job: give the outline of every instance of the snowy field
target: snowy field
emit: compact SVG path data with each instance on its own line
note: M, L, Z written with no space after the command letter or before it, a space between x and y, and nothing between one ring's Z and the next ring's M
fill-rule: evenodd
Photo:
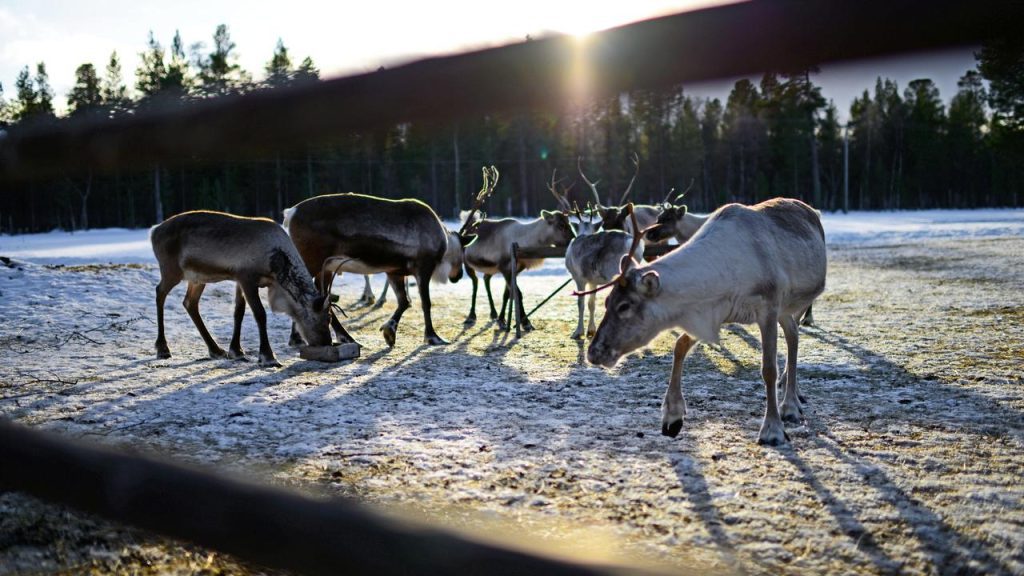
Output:
M155 360L154 288L158 276L145 229L0 237L0 415L78 438L159 454L322 495L347 495L475 532L502 532L594 559L667 566L671 571L699 573L1024 573L1024 210L824 214L830 261L828 288L815 306L816 327L802 329L799 376L809 403L804 424L787 426L792 443L782 448L760 447L755 442L764 408L756 327L725 328L720 346L701 345L687 361L682 382L690 409L678 439L660 436L660 403L671 364L672 334L665 334L609 371L581 363L585 348L568 337L575 325L575 301L564 292L532 316L537 330L517 340L486 321L464 328L470 283L432 287L436 327L450 346L424 347L418 299L402 320L396 348L388 351L377 328L391 313L393 301L380 310L350 308L347 326L366 346L360 360L334 365L303 361L287 346L288 320L273 315L270 340L285 368L270 371L249 363L211 359L180 303L183 285L168 298L167 327L172 359ZM235 560L8 494L0 494L0 573L26 571L259 572ZM207 324L223 345L230 337L233 286L211 285L202 302ZM528 309L567 279L558 259L522 279ZM362 278L347 275L338 289L345 305L357 300ZM257 348L256 326L247 314L242 345L253 354Z

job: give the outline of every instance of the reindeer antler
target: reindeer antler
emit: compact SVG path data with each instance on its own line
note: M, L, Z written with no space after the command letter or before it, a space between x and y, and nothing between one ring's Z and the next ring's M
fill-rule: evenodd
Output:
M569 193L576 183L575 182L567 188L563 188L562 192L558 192L558 184L562 182L564 179L556 179L557 173L557 167L553 172L551 180L547 187L554 197L563 211L567 214L572 214L572 206L568 199Z
M474 198L473 205L466 219L458 233L460 237L465 235L473 226L473 220L482 205L493 192L499 179L499 173L496 167L492 166L488 167L486 166L482 167L483 179L483 183L481 189Z
M685 196L692 188L696 179L691 178L690 182L686 189L683 192L676 196L675 200L678 200ZM668 193L662 203L663 204L670 204L669 200L675 190L674 186Z
M582 157L578 157L577 162L578 171L580 175L590 188L595 200L597 208L601 208L601 204L598 192L596 187L599 181L593 182L588 179L582 171L581 162Z
M626 190L620 199L618 205L622 205L630 193L633 186L638 175L639 167L639 160L638 155L634 152L632 156L632 161L635 167L634 174Z
M336 261L339 261L337 265L333 267L329 277L323 276L324 282L321 288L322 295L325 297L325 303L330 304L330 291L334 280L337 275L337 270L345 263L353 259L340 256L332 256L325 259L321 268L321 276L327 270L328 266L332 264ZM346 316L345 312L339 308L339 311Z

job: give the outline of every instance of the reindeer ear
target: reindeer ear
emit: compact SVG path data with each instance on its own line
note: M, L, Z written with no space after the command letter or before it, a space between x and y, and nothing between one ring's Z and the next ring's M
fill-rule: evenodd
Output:
M551 222L555 221L556 214L557 213L545 210L541 210L541 215L546 221Z
M459 238L460 242L463 247L467 246L477 239L477 234L467 234L465 235L460 235Z
M658 295L660 291L660 277L657 271L650 270L641 275L637 283L638 292L645 297L650 298Z
M635 266L635 262L632 258L630 254L624 254L620 259L620 277L625 278L626 273Z

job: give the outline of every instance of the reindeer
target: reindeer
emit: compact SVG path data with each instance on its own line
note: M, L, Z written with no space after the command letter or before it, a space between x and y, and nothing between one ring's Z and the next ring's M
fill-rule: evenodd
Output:
M686 205L667 205L664 210L659 216L656 224L644 230L644 239L652 243L659 243L673 237L677 240L679 244L683 244L697 232L709 218L709 216L697 216L688 212ZM808 306L807 310L799 320L802 326L813 326L813 306Z
M429 284L431 279L437 282L457 281L462 277L463 247L472 237L454 235L447 231L434 211L424 203L414 199L392 200L354 193L317 196L306 200L286 210L284 223L310 275L317 275L321 282L325 281L328 273L352 272L362 274L387 273L388 281L398 300L396 311L380 329L389 347L394 347L399 320L410 305L404 277L412 275L416 278L424 317L424 341L431 345L448 344L436 332L432 323ZM321 268L319 264L334 256L334 266ZM332 324L336 330L341 326L334 318Z
M329 326L330 304L325 291L318 291L304 268L301 258L285 231L273 221L265 218L248 218L219 212L195 211L172 216L152 229L150 237L161 275L156 291L158 335L155 345L158 359L171 357L164 333L164 303L169 292L184 279L188 284L183 304L206 344L211 358L246 359L240 344L240 332L247 301L258 326L260 339L259 361L261 365L280 366L269 343L266 325L266 314L259 297L258 288L267 287L271 310L289 315L303 338L309 345L320 346L332 344ZM207 329L200 315L199 302L206 284L233 279L236 285L233 335L227 353L222 349Z
M505 315L509 300L509 289L512 272L512 259L511 246L514 241L522 248L549 246L566 246L575 236L575 231L565 212L542 210L540 217L525 223L509 218L497 220L483 219L475 222L475 233L478 239L468 246L465 253L468 273L473 285L471 309L465 321L466 326L476 322L477 272L482 273L490 307L490 317L497 320L497 326L506 331L510 329L512 307L506 322ZM506 280L500 316L495 308L490 287L490 278L500 272ZM517 260L516 273L542 265L543 259L521 259ZM534 329L528 318L524 318L522 328L528 331ZM522 307L522 291L517 292L518 305ZM485 176L485 188L489 185ZM493 179L497 180L496 170ZM473 221L471 213L469 221Z
M666 204L658 216L654 224L643 229L643 238L652 243L662 243L674 237L682 245L697 232L709 218L709 216L698 216L688 212L686 205L674 205Z
M578 299L578 321L576 329L571 336L574 340L583 338L584 294L588 287L607 283L617 274L622 257L627 254L638 260L643 260L643 241L621 230L603 230L587 235L580 235L571 241L566 251L565 264L577 287ZM589 322L586 335L591 338L596 332L594 317L596 296L592 291L588 296ZM633 215L634 230L637 226Z
M797 319L824 290L827 264L823 229L817 212L799 200L778 198L752 206L729 204L715 211L701 229L684 245L653 263L642 265L627 256L622 259L619 276L608 285L613 288L606 300L606 313L588 350L589 362L611 368L621 356L644 345L661 332L674 327L684 331L675 344L673 366L662 408L662 433L673 438L680 432L686 408L680 385L683 361L696 341L717 342L722 323L757 323L762 336L762 374L768 403L758 439L760 444L777 445L789 441L782 420L799 422L802 412L796 377L798 341ZM787 346L786 365L779 382L785 388L780 412L776 395L777 355L777 324L782 326Z

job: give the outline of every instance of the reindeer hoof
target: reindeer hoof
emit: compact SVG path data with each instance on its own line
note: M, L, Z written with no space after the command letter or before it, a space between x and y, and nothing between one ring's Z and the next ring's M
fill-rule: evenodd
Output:
M228 356L227 352L220 348L214 348L209 350L209 354L210 358L215 359L220 359L227 358Z
M372 309L378 309L382 308L386 301L384 300L379 300L374 303L373 304Z
M535 330L535 328L532 324L528 322L524 322L521 326L522 330L525 332L529 332Z
M384 324L380 329L381 330L386 343L389 348L393 348L395 344L396 340L396 332L395 328L394 323L389 321L389 322Z
M432 335L434 336L429 336L425 337L424 342L429 345L446 345L449 343L437 335Z
M770 431L763 429L758 439L758 444L761 445L775 447L787 444L790 440L789 435L783 430L781 430L781 434L776 431Z
M477 320L476 316L474 315L470 315L472 316L467 316L463 323L464 326L471 326L475 324Z
M234 360L247 361L248 359L245 355L244 351L240 349L229 349L227 354L227 358Z
M662 435L667 436L673 438L677 437L682 428L683 424L682 419L679 419L666 424L667 423L662 423L662 429L661 431Z
M802 411L798 410L794 412L785 412L781 415L781 419L785 422L790 424L799 425L802 421Z
M171 353L166 349L157 349L157 351L156 355L157 359L167 359L171 358Z
M572 339L577 340L581 340L583 339L582 334L580 331L576 331L572 333L571 338Z
M281 368L282 364L273 355L267 356L261 354L259 360L259 364L261 367L276 368Z

